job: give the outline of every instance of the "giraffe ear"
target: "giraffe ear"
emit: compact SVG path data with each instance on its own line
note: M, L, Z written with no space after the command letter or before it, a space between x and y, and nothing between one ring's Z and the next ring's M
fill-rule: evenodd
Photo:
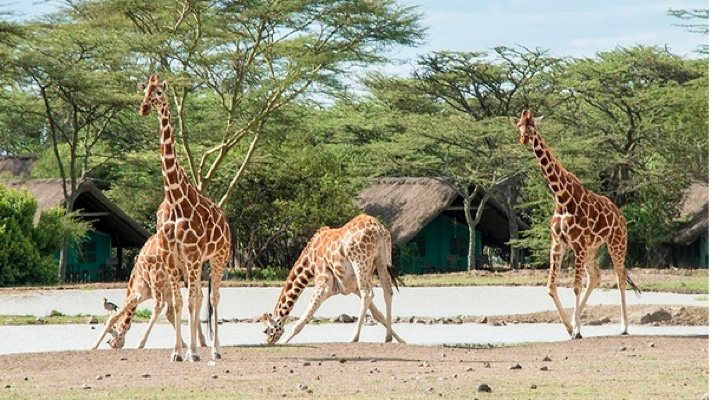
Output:
M260 318L260 322L267 322L271 320L271 314L268 313L264 313Z
M147 85L144 83L142 82L137 84L138 88L140 91L144 91Z
M516 117L510 117L510 121L514 126L518 126L519 119Z
M540 123L543 118L543 116L541 116L533 118L534 125L536 128L540 127Z
M162 90L165 91L166 91L166 90L168 86L168 85L167 81L164 81L159 85Z

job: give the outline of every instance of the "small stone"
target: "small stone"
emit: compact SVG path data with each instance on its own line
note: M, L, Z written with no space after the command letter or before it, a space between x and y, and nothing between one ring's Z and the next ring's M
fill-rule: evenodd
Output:
M216 362L212 360L211 360L207 362L207 366L209 367L213 367L216 366Z
M310 388L306 390L306 393L311 394L313 394L313 389Z
M91 316L88 320L87 323L90 324L98 324L98 320L95 316Z
M335 353L331 353L330 356L330 357L334 357L337 355Z
M151 374L147 373L145 373L140 376L143 378L150 378L151 376Z
M298 387L299 390L305 391L310 388L305 384L299 384Z
M340 360L339 358L339 363L344 364L342 363L346 363L347 360L345 358L341 358Z
M86 390L87 389L91 389L91 386L85 383L85 384L82 385L82 389Z
M472 367L468 367L465 371L466 372L472 372L474 369Z
M12 387L10 386L12 385L8 384L3 387L6 389L8 389Z
M315 379L318 380L320 380L320 376L318 374Z
M548 356L546 356L541 360L545 362L550 362L552 361L550 357Z
M425 363L424 361L421 365L420 363L420 367L430 368L428 367L430 367L430 363L425 361Z
M548 371L548 367L546 366L544 366L539 369L542 371Z
M656 346L655 342L650 342L649 345L650 349L651 348L657 347Z
M456 375L455 373L453 376L454 379L457 379L458 377L457 373Z
M617 350L621 351L625 351L627 350L626 346L622 346Z
M306 362L303 362L302 366L309 366L312 364L308 361L304 361Z
M484 368L490 368L491 366L489 362L485 362L484 364Z
M103 376L101 375L97 375L95 378L95 380L103 380Z
M377 362L377 360L375 359L371 359L370 362L373 363Z
M212 379L217 379L218 377L218 375L216 374L214 374L212 375L211 376Z
M484 324L488 323L488 318L489 317L485 316L480 319L479 323Z
M492 391L491 387L487 384L486 383L482 383L477 386L477 392L487 393L491 393Z
M289 369L289 373L294 373L294 370L293 369Z
M229 374L230 372L229 368L228 370L227 368L224 372L224 373Z
M104 377L107 378L111 377L113 375L111 374L105 374Z
M522 366L520 364L516 363L516 364L508 368L511 370L515 370L522 369Z
M530 387L530 389L537 389L537 385L536 384L532 384Z
M24 378L24 381L28 381L29 379L26 375Z
M121 356L120 361L127 361L127 358L126 357L122 357Z

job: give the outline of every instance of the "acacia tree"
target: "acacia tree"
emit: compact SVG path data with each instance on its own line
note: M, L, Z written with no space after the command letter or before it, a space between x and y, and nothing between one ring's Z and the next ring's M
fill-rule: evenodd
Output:
M486 122L498 117L505 117L517 114L524 107L534 103L540 109L548 109L550 99L547 78L551 69L559 63L557 59L550 57L541 49L530 50L525 48L496 47L490 52L439 52L421 57L414 75L414 86L422 93L475 121ZM496 161L515 154L510 152L510 144L516 142L509 129L508 135L502 131L494 133L479 132L477 136L477 143L461 143L461 147L470 149L456 165L476 164L475 168L463 168L459 174L452 175L457 191L467 201L471 202L481 189L486 193L479 204L474 218L467 216L470 232L475 232L474 227L478 221L476 215L481 215L487 195L495 195L507 211L512 244L519 238L516 207L519 201L523 174L509 163ZM515 269L520 263L520 251L513 245L509 262ZM454 145L458 143L458 138L442 135L435 127L434 135L441 135L439 140L443 144ZM466 162L467 156L476 161ZM476 188L472 193L468 187ZM495 193L489 194L495 188Z
M205 191L219 173L230 176L229 183L216 194L223 205L233 192L263 137L264 127L271 115L298 97L340 86L343 72L355 64L370 64L383 61L382 51L394 45L411 45L420 38L422 31L417 22L418 16L411 7L398 7L394 1L340 0L309 0L291 1L259 0L244 2L223 1L169 0L127 4L117 0L79 1L71 3L75 18L93 20L98 15L115 15L115 28L122 30L124 40L133 50L148 73L158 72L171 81L177 121L176 134L182 147L182 159L199 190ZM199 117L191 113L191 106L207 97L215 110L221 128L210 131L195 129L194 124ZM242 160L238 167L224 164L233 151L242 151Z

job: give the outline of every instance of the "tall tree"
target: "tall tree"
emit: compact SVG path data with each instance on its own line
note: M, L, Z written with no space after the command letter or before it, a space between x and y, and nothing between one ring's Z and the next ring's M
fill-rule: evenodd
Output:
M184 0L162 0L140 3L115 0L71 2L74 18L92 21L100 15L114 15L115 27L121 29L125 41L140 58L140 62L151 72L159 72L172 81L172 92L176 108L177 127L176 132L182 146L184 163L199 189L204 192L219 173L232 177L228 184L218 195L222 205L229 199L263 137L265 124L276 111L298 98L315 92L328 93L328 88L341 87L343 73L353 66L384 62L383 51L392 46L413 44L421 37L422 31L418 24L418 14L410 7L399 7L394 1L342 0L308 0L290 1L258 0L245 2ZM211 98L210 103L221 126L213 131L201 131L193 128L193 121L200 117L191 114L190 107L205 96ZM243 149L241 164L236 167L232 164L225 164L228 154Z

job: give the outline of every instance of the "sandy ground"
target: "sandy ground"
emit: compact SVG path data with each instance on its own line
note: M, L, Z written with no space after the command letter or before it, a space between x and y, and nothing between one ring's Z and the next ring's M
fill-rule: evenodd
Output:
M554 343L539 343L505 347L478 348L361 343L352 344L340 343L267 347L232 347L223 349L223 359L215 363L204 360L197 363L168 363L169 350L104 350L29 354L0 356L0 398L35 399L52 398L101 399L110 398L131 399L312 398L354 398L377 399L387 398L540 399L702 399L708 392L708 337L672 337L612 336ZM483 383L489 386L491 392L478 391ZM207 349L202 349L200 354L207 356Z

